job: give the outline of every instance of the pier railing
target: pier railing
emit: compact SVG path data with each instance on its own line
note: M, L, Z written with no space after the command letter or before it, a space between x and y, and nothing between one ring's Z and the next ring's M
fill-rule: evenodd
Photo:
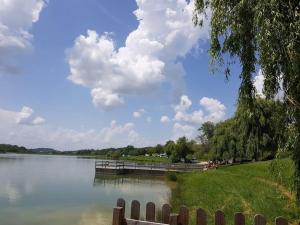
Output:
M179 209L179 213L172 213L172 210L169 204L163 204L162 209L161 221L157 222L156 217L156 213L155 204L149 201L146 205L146 220L144 221L140 220L140 205L139 201L135 200L131 201L130 218L125 217L125 199L118 199L117 203L117 207L113 208L113 218L112 225L189 225L189 211L187 207L183 206ZM207 215L204 209L198 208L196 211L196 225L207 225ZM220 210L216 210L214 217L215 225L226 225L224 212ZM243 213L238 212L234 214L234 225L245 225L245 217ZM266 225L267 221L263 215L257 214L254 217L253 225ZM282 217L277 217L275 220L275 225L288 225L288 221Z
M95 163L95 168L110 169L134 169L151 170L172 171L187 171L202 170L206 168L206 165L197 164L191 163L177 163L173 164L169 163L141 163L125 161L102 160L101 160L96 160Z

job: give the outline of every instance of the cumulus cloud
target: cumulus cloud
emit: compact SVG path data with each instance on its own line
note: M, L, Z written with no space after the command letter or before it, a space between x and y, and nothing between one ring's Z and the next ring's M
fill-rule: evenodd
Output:
M17 113L16 118L16 122L17 124L32 125L40 125L46 123L46 120L43 118L39 116L37 117L34 116L34 111L30 107L24 106L21 110L21 111Z
M181 98L180 103L174 107L175 115L173 119L175 121L180 122L184 122L199 125L207 121L210 121L215 123L220 121L224 119L226 107L219 101L215 99L206 97L203 97L199 102L203 109L196 110L191 112L188 112L188 111L192 105L192 101L187 97L189 96L182 95Z
M144 114L146 113L145 109L141 108L143 109L139 109L138 111L133 112L133 117L135 118L139 118Z
M46 3L42 0L0 0L0 73L6 74L17 73L18 69L14 61L15 56L28 51L31 47L32 33L31 35L29 31L34 23L39 20L39 16Z
M257 95L261 97L265 97L263 93L264 83L264 78L261 68L258 73L254 78L254 80L253 82L255 89L256 87Z
M176 122L173 127L173 138L177 138L181 136L185 136L189 138L193 138L196 136L197 130L201 125L203 123L209 121L216 123L219 122L225 118L225 112L226 108L221 102L216 99L206 97L200 98L199 104L201 108L197 110L189 112L192 105L192 101L186 95L182 95L179 103L174 108L175 115L173 119Z
M168 116L162 116L160 120L160 122L165 124L170 122L170 120Z
M263 92L264 88L264 82L265 78L263 73L261 69L260 69L257 74L254 78L253 80L253 84L256 90L256 93L259 97L264 98L265 98L265 96ZM282 100L284 97L284 91L282 89L282 80L280 83L280 87L275 97L275 99Z
M106 33L99 35L96 31L88 30L86 35L81 35L76 38L73 48L67 50L67 58L70 69L70 73L68 79L74 83L91 89L91 94L94 105L105 109L119 106L124 103L124 97L134 95L143 95L151 93L159 89L162 82L168 82L173 88L173 92L180 95L184 84L183 79L185 72L180 59L190 52L191 49L198 45L200 39L205 41L209 36L209 23L206 19L202 30L192 24L193 8L193 1L188 2L183 0L165 1L148 0L150 1L137 0L138 9L134 13L139 23L137 29L128 34L124 47L117 48L111 37Z
M218 122L224 119L225 115L225 112L226 108L219 100L211 98L205 97L203 97L200 101L200 105L206 110L208 114L204 117L204 121Z
M197 128L193 127L195 126L188 125L184 125L179 123L175 123L173 127L173 134L172 139L175 140L179 138L184 136L190 139L195 138L195 137L197 133Z
M119 147L131 144L138 146L145 144L148 144L137 132L133 123L118 124L114 119L109 126L98 130L91 129L84 131L55 127L49 125L37 126L32 126L39 124L44 123L44 119L40 117L33 117L33 110L29 107L23 107L23 109L19 112L2 109L0 109L0 143L7 143L21 145L34 148L39 147L50 147L65 150L89 148Z

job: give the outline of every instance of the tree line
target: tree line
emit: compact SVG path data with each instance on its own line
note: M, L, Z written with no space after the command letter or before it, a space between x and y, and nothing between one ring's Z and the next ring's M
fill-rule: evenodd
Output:
M0 153L6 152L40 154L74 155L87 156L93 156L110 159L120 159L125 156L149 156L164 157L168 158L170 162L190 162L195 159L202 160L208 160L226 162L235 162L254 161L272 159L282 150L291 148L293 141L293 128L292 123L285 112L285 106L284 102L264 99L257 96L254 113L242 105L238 105L234 116L224 121L218 123L206 122L199 128L199 135L195 140L184 137L180 137L176 141L170 140L163 144L157 144L156 146L140 147L129 145L125 147L100 149L86 149L71 151L59 151L47 148L28 149L14 145L0 145Z
M199 139L202 144L202 151L210 156L208 157L213 160L231 160L232 162L255 161L272 159L282 150L287 149L292 128L288 122L288 118L285 112L285 104L280 101L269 100L257 97L255 101L256 101L254 113L242 105L238 105L237 109L233 117L216 124L209 122L204 123L199 130L200 132Z

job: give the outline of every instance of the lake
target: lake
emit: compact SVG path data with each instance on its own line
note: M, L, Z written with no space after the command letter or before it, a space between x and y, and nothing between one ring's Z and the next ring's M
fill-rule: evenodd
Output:
M0 224L7 225L110 225L112 220L112 209L115 205L118 198L121 197L125 199L127 204L125 208L129 209L129 204L132 200L136 199L141 202L141 215L144 211L146 202L151 201L160 206L168 201L171 193L170 189L164 180L151 177L141 179L137 177L119 177L95 176L94 164L95 160L68 156L50 156L30 155L0 154Z

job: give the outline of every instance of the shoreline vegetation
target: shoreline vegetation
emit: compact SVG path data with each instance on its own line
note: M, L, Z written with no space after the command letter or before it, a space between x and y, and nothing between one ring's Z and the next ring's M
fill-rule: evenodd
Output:
M222 166L215 170L211 170L200 173L195 172L184 174L177 174L177 181L172 190L172 197L170 202L176 211L182 205L187 206L190 210L190 220L192 225L195 225L195 212L198 208L202 208L206 211L208 218L208 224L213 224L214 212L218 209L223 210L225 214L226 224L233 224L234 213L241 212L245 215L247 225L253 224L253 217L257 214L261 214L265 216L268 224L274 224L275 218L279 216L285 217L292 224L298 224L298 219L300 214L300 210L297 204L294 190L291 189L293 180L293 164L291 159L286 158L277 160L260 162L249 163L231 166ZM273 176L273 168L279 169L280 176Z

